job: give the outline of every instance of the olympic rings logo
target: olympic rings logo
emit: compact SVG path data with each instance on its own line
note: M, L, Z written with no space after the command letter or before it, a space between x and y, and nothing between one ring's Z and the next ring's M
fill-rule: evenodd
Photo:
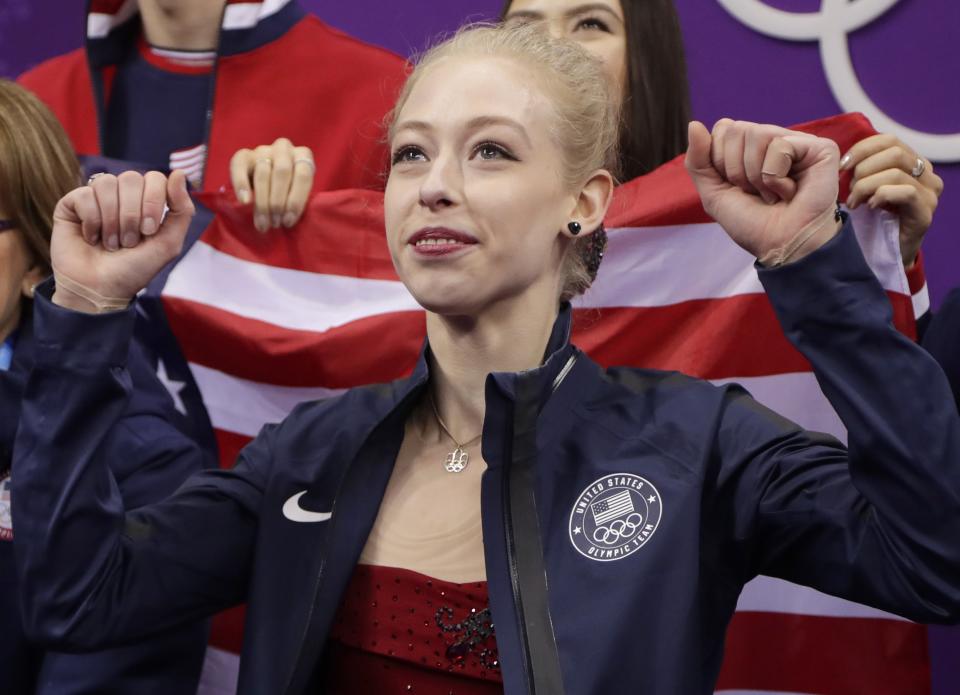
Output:
M639 513L633 512L624 519L619 519L614 521L608 526L601 526L596 528L592 535L594 542L606 545L615 545L615 544L628 541L635 535L642 525L643 518Z
M960 162L960 133L934 134L914 130L896 121L881 110L866 93L856 75L850 55L847 34L872 22L897 4L901 0L821 0L821 10L812 12L791 12L771 7L761 0L716 0L724 9L745 25L765 35L790 41L818 41L825 74L834 97L845 111L861 111L869 117L878 131L894 133L933 162Z

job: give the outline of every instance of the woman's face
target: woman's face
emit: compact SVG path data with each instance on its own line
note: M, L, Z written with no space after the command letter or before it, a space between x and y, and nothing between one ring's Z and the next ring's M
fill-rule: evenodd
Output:
M619 0L598 0L591 2L580 0L513 0L504 18L506 24L540 22L554 36L575 40L602 61L612 90L614 94L623 94L627 75L626 36L622 6Z
M20 320L21 298L26 295L32 285L41 279L41 274L32 261L29 249L20 231L14 228L0 232L0 296L0 340L4 339L15 330ZM0 208L0 220L7 219L2 208Z
M451 57L440 60L420 76L396 120L391 143L392 165L385 192L385 223L392 257L400 278L422 306L438 314L475 316L491 307L520 298L555 304L560 290L560 267L565 243L561 231L576 212L577 196L562 182L563 154L551 135L555 121L553 108L532 70L508 58Z

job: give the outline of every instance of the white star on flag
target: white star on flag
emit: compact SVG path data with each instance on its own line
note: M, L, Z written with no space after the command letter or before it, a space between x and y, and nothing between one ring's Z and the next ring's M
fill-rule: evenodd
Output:
M176 410L186 416L187 410L179 393L185 388L186 383L172 379L168 376L167 371L162 359L158 359L157 376L159 380L171 396Z

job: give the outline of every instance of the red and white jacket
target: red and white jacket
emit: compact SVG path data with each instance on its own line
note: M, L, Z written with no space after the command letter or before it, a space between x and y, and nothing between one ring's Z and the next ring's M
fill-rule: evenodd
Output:
M405 77L406 61L389 51L365 43L332 28L306 12L293 0L266 0L259 2L227 0L223 16L208 110L205 166L201 189L212 192L229 185L229 159L237 149L271 143L280 136L311 148L316 156L315 191L348 188L382 188L387 155L381 127ZM91 0L88 7L86 47L49 60L20 76L20 83L37 94L61 120L79 155L102 155L105 108L118 62L141 33L136 0Z

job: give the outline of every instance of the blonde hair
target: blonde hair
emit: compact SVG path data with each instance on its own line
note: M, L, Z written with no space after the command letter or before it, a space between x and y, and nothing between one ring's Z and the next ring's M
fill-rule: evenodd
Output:
M33 94L11 81L0 79L0 206L22 234L36 262L44 264L49 272L50 256L50 243L54 209L60 198L81 183L80 166L67 135L53 114Z
M590 175L598 169L605 169L615 175L618 159L619 99L612 96L600 61L571 40L554 38L533 24L509 25L474 24L462 28L452 37L432 48L416 61L416 66L410 74L388 119L392 139L394 124L417 82L430 67L447 58L469 56L511 58L531 68L541 77L544 90L550 97L556 118L551 134L563 153L564 163L563 180L572 189L582 186ZM591 248L590 235L572 240L565 254L563 272L564 282L560 299L565 302L590 287L597 268L589 268L587 258Z

